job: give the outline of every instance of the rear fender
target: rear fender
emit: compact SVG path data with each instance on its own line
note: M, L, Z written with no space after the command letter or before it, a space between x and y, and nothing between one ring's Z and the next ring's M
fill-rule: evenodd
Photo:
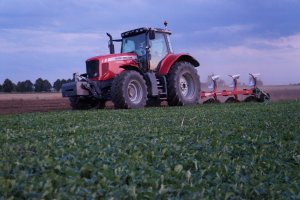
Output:
M162 61L159 68L159 75L167 75L170 69L175 62L181 61L185 61L189 62L195 67L201 66L200 65L200 64L196 59L191 56L187 54L168 54Z

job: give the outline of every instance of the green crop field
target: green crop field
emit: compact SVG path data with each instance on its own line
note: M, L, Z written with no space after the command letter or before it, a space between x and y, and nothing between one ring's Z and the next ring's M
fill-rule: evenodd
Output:
M188 107L149 108L137 110L110 110L70 111L0 116L0 200L14 197L18 199L179 199L300 199L300 101L274 103L243 103L237 104L203 105Z

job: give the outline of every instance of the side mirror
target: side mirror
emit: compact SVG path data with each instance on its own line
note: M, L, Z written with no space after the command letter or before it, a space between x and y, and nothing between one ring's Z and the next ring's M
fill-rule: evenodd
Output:
M151 30L149 32L149 38L150 40L154 40L155 38L155 31Z

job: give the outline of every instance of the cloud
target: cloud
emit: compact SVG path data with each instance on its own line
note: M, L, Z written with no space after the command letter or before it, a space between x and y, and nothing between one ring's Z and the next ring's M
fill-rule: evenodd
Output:
M222 26L213 27L207 30L208 33L222 33L220 34L229 33L234 34L238 33L251 31L256 26L252 24L234 24L236 25Z
M129 0L125 2L121 0L106 1L102 0L63 0L59 1L45 0L4 0L0 1L0 81L7 77L15 77L15 72L19 70L18 79L25 80L28 76L54 79L61 74L72 72L74 65L78 71L84 70L84 60L95 55L108 54L106 31L111 33L115 38L119 38L121 32L142 26L161 27L164 20L169 21L169 28L173 31L172 40L174 49L178 52L189 52L200 60L202 64L202 74L216 72L227 74L240 71L245 74L249 69L258 70L263 74L281 75L283 66L290 71L291 75L286 80L299 82L299 78L292 78L299 73L299 40L300 24L297 20L300 16L299 12L300 2L295 0L282 1L278 0L252 1L246 0L189 0L185 1L175 0ZM277 78L277 83L284 82L284 78ZM270 83L275 81L267 77Z
M202 65L199 69L200 73L205 77L212 73L225 75L238 73L241 74L246 75L251 72L253 73L260 72L266 84L287 84L299 82L300 78L299 73L300 41L300 34L298 34L276 39L265 39L257 38L247 39L244 41L237 45L216 48L207 46L201 49L194 49L191 51L200 61ZM246 82L246 78L241 80Z
M247 47L248 46L255 48L257 45L258 47L259 48L268 47L269 50L270 48L277 49L283 49L281 50L290 49L300 49L300 34L294 34L296 35L292 35L285 37L281 37L274 39L250 39L246 40Z
M102 35L98 33L64 33L45 30L16 29L1 29L0 36L0 52L5 53L18 53L22 52L41 53L76 53L84 51L92 51L99 50L99 44L94 42L96 41L100 43L107 39Z

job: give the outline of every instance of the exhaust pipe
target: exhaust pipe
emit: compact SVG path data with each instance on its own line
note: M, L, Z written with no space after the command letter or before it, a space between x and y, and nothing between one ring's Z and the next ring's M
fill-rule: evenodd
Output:
M113 41L111 34L107 33L106 33L109 38L109 42L108 46L109 48L110 54L114 54L115 53Z

